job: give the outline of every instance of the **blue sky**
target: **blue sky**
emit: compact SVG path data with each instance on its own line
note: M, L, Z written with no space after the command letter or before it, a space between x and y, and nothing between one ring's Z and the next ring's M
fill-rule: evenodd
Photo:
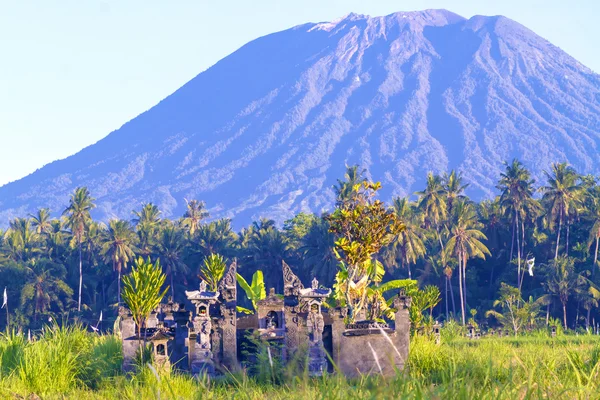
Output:
M64 158L97 141L129 120L151 107L199 73L252 39L302 23L332 20L351 12L373 15L432 8L445 8L467 17L475 15L504 15L521 23L564 50L595 71L600 73L600 54L597 50L597 40L600 36L600 1L596 0L395 0L217 0L104 0L0 0L0 185L20 178L56 159Z

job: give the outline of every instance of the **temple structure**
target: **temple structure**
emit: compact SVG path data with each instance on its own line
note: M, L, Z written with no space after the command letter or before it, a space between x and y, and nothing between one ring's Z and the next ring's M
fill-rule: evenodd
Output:
M395 320L392 325L364 321L346 325L347 310L343 308L327 308L324 304L332 289L321 287L315 278L307 288L284 261L282 266L283 282L283 295L278 295L272 288L266 298L257 302L255 315L238 316L236 311L237 301L236 271L237 267L235 260L229 267L215 292L209 291L203 282L197 290L185 291L189 306L193 305L193 310L187 310L184 304L176 304L171 301L161 305L153 312L139 335L129 311L125 308L120 308L120 330L123 343L124 371L132 368L141 340L151 344L156 362L195 374L217 374L239 369L241 364L248 361L238 349L249 333L254 332L265 344L278 349L275 353L283 363L304 360L311 375L319 376L328 371L334 372L332 361L337 369L350 378L373 373L391 376L403 368L408 356L410 325L408 311L411 299L401 293L394 300Z

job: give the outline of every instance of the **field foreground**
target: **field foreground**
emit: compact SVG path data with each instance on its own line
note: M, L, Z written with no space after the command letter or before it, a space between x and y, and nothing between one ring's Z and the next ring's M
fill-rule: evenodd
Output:
M300 370L292 371L288 368L275 368L274 372L259 355L252 379L245 372L213 380L198 380L172 372L160 371L157 376L147 367L131 377L120 374L121 353L119 339L113 335L101 336L88 333L78 328L60 328L54 327L30 342L21 334L3 335L0 339L0 398L17 399L248 399L339 399L343 398L364 399L400 398L415 399L427 398L454 399L589 399L600 398L600 381L598 377L600 361L600 336L562 336L552 339L545 332L518 338L487 338L471 341L459 338L443 337L443 344L437 345L427 338L418 336L412 339L408 370L389 380L366 376L359 380L350 381L335 375L319 378L309 378Z

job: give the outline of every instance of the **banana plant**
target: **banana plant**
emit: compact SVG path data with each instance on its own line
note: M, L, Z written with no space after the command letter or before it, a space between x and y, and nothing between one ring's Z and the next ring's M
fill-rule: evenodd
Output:
M340 269L336 276L332 301L327 304L334 307L336 303L342 307L346 305L346 299L351 298L357 305L354 311L358 312L364 309L366 310L368 319L383 322L383 317L394 319L396 310L393 306L393 297L387 300L384 296L384 293L397 289L405 289L409 291L416 287L417 281L408 279L402 280L394 280L381 284L385 271L383 265L377 260L369 260L364 267L366 274L360 279L356 281L349 278L348 270L343 262L340 263Z
M262 271L258 270L253 275L251 285L238 273L236 275L237 281L240 286L244 291L248 299L251 301L254 311L238 306L236 311L248 314L253 314L257 309L256 305L257 301L261 300L266 298L266 290Z

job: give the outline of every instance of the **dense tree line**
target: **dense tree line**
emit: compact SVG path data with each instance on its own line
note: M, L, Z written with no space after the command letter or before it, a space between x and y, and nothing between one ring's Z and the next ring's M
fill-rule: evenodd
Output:
M485 324L516 323L501 312L511 304L545 320L556 316L568 328L586 327L594 322L598 313L600 276L597 272L600 235L600 190L595 177L581 175L565 163L554 164L546 173L546 182L538 186L526 169L518 160L506 164L497 184L498 197L474 203L464 194L467 187L460 173L455 171L442 175L428 174L425 188L409 198L394 198L390 206L405 228L377 255L391 279L410 278L419 280L419 286L436 285L442 293L442 301L433 313L441 319L455 318L465 323L469 314ZM184 289L198 286L201 263L213 253L230 260L236 258L242 275L249 278L259 269L264 272L266 286L282 292L281 261L286 260L306 283L315 277L323 284L332 286L339 266L332 248L336 237L331 231L327 217L301 213L278 227L273 220L261 219L236 233L227 219L210 221L204 203L196 200L188 201L185 213L178 219L164 219L158 206L149 203L132 212L130 220L114 219L105 224L91 218L95 200L86 188L78 188L71 197L59 218L52 218L50 210L42 208L34 214L12 220L7 230L0 233L0 287L7 287L12 322L36 327L51 316L57 319L66 314L92 320L103 310L107 314L120 302L120 282L136 256L159 259L170 287L169 295L176 301L184 301ZM339 203L352 196L353 188L364 180L364 173L357 166L348 168L344 178L335 187Z

